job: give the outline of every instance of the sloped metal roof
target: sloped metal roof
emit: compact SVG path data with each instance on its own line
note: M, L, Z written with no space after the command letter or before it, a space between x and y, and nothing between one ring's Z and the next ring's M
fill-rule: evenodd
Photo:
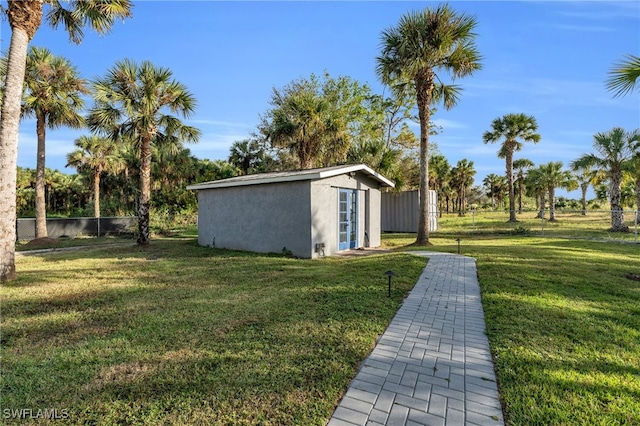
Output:
M293 181L316 180L346 174L353 172L360 172L365 174L378 181L382 186L395 187L394 183L379 174L364 164L348 165L323 168L278 172L263 173L239 176L231 178L195 184L186 187L190 190L199 190L264 184Z

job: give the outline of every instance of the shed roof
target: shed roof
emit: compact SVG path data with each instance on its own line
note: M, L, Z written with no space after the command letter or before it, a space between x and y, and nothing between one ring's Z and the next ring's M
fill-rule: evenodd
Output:
M186 187L190 190L198 190L220 188L275 183L292 181L315 180L336 176L353 172L361 172L376 180L383 186L394 187L394 183L379 174L364 164L347 165L322 168L291 171L263 173L246 175L225 179L195 184Z

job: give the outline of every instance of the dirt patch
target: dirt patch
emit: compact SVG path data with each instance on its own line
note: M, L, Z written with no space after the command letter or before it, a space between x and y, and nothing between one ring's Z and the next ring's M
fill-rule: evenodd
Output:
M130 362L102 368L96 379L91 383L85 386L86 390L93 392L101 390L110 385L114 385L119 386L132 383L135 381L140 380L154 372L154 367L148 364L143 364L139 362Z
M640 274L638 273L629 273L624 276L627 278L627 279L635 281L639 281L640 283Z
M393 251L382 248L358 248L354 249L336 252L331 256L340 257L357 257L378 254L389 253Z
M46 248L55 246L58 244L58 240L54 238L45 237L32 240L25 244L26 247L39 248Z

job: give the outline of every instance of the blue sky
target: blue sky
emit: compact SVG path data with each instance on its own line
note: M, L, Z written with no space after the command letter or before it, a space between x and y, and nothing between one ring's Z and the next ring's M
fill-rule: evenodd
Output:
M280 88L295 79L327 71L333 76L346 75L369 85L376 94L384 91L375 74L375 59L379 52L381 30L396 24L403 13L439 4L435 2L311 2L136 1L132 18L117 24L108 36L98 36L89 32L81 45L70 44L65 32L42 25L31 44L44 47L69 59L88 80L105 74L119 59L147 60L172 70L175 79L185 84L198 100L197 112L189 122L203 131L199 144L187 145L197 158L226 159L232 142L249 137L268 107L273 87ZM481 138L493 119L508 113L525 113L536 117L542 139L537 145L527 145L515 158L527 157L537 164L560 160L566 165L582 153L590 152L593 134L619 126L630 130L640 127L640 96L636 93L615 99L604 89L608 70L626 54L640 54L640 2L502 1L454 1L449 4L456 10L477 17L477 45L483 57L483 69L469 77L455 81L464 89L459 105L448 111L441 107L433 118L443 131L432 138L452 165L464 158L474 162L477 185L489 173L504 174L504 161L496 157L498 145L484 145ZM73 150L73 140L88 132L63 129L47 131L47 167L73 173L75 169L65 169L66 154ZM24 120L21 126L18 165L35 169L36 157L35 120ZM0 43L3 53L9 48L10 32L7 22L1 22Z

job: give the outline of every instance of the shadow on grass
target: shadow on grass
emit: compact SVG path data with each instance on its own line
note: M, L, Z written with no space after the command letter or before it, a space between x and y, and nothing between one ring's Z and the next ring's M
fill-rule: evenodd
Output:
M295 260L276 255L259 255L199 247L193 240L153 241L149 248L118 247L20 258L20 281L2 288L3 407L41 406L67 408L72 412L71 424L98 421L125 423L132 419L149 424L191 424L195 422L298 424L324 424L344 389L422 271L425 261L412 255L393 254L347 259ZM385 270L398 270L391 299L387 296Z

